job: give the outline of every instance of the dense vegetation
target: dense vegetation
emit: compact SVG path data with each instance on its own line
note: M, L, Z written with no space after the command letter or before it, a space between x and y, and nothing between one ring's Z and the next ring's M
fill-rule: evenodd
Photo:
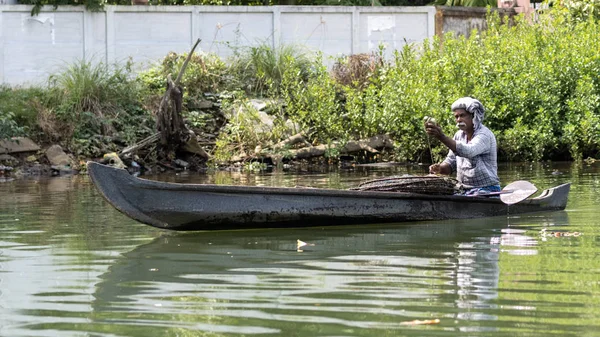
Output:
M207 99L207 93L220 98L218 102L228 121L219 128L215 148L211 150L216 160L225 161L237 155L269 151L271 145L298 131L303 132L311 144L327 144L365 138L380 134L389 134L397 145L392 154L395 160L430 161L428 141L422 129L421 120L426 115L435 117L449 135L455 130L449 109L451 103L459 97L469 95L480 99L487 109L485 122L497 135L501 159L507 160L578 159L600 156L600 45L598 20L594 12L569 11L561 7L540 16L535 25L518 17L512 25L501 24L499 16L490 15L487 31L466 38L448 35L398 50L392 59L383 59L383 51L369 55L354 55L333 61L333 68L325 66L328 61L297 46L283 46L274 49L263 45L236 51L234 62L211 55L195 54L182 82L185 89L184 114L191 125L201 129L215 116L197 109L198 102ZM16 135L28 135L37 139L59 142L80 157L93 157L135 142L152 133L157 102L164 91L166 74L177 72L185 55L170 54L156 67L134 77L128 66L112 67L81 62L53 76L45 88L0 88L0 138ZM276 118L272 129L265 133L255 127L259 115L248 102L251 97L259 97L273 102L267 111ZM431 142L434 159L439 161L447 150L438 143ZM239 105L246 107L242 113L230 114ZM277 149L283 157L289 149Z

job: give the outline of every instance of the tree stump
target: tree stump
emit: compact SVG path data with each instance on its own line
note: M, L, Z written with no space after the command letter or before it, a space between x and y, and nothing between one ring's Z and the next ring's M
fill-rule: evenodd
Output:
M200 41L200 39L198 39L185 61L175 81L173 81L170 74L167 77L167 89L161 100L157 117L157 129L160 133L160 141L158 145L158 151L159 157L165 158L171 160L175 158L176 151L188 143L189 139L193 134L187 127L184 122L181 114L183 101L183 89L179 84L191 57Z

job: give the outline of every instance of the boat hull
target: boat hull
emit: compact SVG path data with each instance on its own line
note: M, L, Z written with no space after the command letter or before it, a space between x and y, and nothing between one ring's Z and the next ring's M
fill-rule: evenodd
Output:
M282 227L300 227L347 224L358 224L475 218L565 209L570 186L566 184L544 191L539 197L508 206L496 198L456 196L432 196L408 193L357 191L305 188L288 188L167 183L137 178L130 175L124 170L96 163L90 162L87 170L95 186L108 202L131 218L154 227L176 230L201 230Z

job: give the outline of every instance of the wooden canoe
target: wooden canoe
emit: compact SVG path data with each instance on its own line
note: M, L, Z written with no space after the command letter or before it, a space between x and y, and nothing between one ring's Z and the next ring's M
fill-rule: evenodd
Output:
M159 228L175 230L208 230L318 226L331 225L380 223L452 219L461 219L511 215L534 212L561 210L565 209L570 188L568 183L545 190L538 196L509 206L497 198L450 195L436 196L410 193L301 188L290 188L167 183L134 177L124 170L89 161L87 168L92 181L102 196L118 210L135 220Z

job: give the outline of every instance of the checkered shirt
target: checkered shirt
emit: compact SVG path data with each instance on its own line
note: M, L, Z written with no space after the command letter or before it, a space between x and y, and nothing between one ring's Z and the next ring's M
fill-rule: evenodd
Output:
M467 142L467 134L460 129L453 138L456 142L456 153L450 150L444 162L449 164L452 168L452 172L457 172L457 180L466 188L476 188L485 187L493 185L499 185L499 179L497 173L497 146L496 139L492 132L484 125L480 125L475 131L470 142Z

